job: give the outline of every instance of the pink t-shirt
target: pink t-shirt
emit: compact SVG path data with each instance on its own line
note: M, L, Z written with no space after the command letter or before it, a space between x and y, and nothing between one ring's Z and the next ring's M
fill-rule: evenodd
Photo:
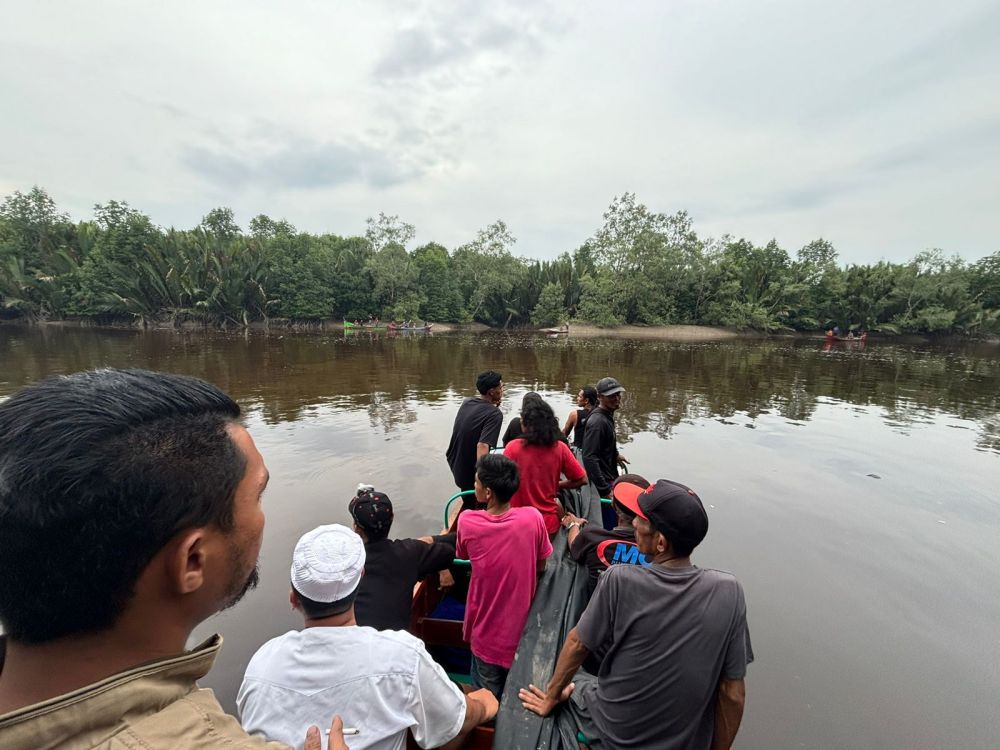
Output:
M506 445L503 453L517 464L520 475L519 489L511 499L511 507L534 507L542 513L547 531L550 535L559 530L559 518L556 500L560 475L565 475L567 479L576 480L585 477L585 471L568 446L561 440L550 446L531 445L523 439L516 439Z
M472 652L483 661L506 668L511 666L535 594L537 579L537 562L550 556L553 550L541 516L535 508L513 508L501 515L494 515L484 511L464 511L458 518L456 556L472 561L472 573L466 607L463 635L470 643Z

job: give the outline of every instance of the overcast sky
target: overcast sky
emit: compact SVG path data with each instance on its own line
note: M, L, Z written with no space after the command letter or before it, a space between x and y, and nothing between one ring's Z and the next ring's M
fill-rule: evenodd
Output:
M434 240L454 248L500 217L517 236L516 253L540 259L573 249L595 232L612 197L628 190L657 212L689 211L700 236L738 235L761 243L774 238L791 252L820 235L834 242L845 262L906 259L930 246L973 259L1000 249L1000 5L994 0L846 0L842 2L673 0L646 3L570 2L267 2L60 2L4 0L0 36L0 194L42 185L73 218L89 218L95 202L124 199L164 226L193 227L212 206L231 206L243 227L260 212L312 232L361 233L365 218L383 210L417 225L417 243Z

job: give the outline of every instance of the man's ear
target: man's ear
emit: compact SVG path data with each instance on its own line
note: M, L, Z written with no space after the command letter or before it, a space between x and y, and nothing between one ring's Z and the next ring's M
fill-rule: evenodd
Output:
M182 595L193 593L204 585L207 556L206 551L206 537L204 528L195 528L180 534L173 540L167 562L169 584L175 592Z
M299 597L296 591L292 588L289 592L289 602L291 607L293 611L301 608L301 605Z
M665 553L670 551L671 546L669 541L661 532L656 532L656 553Z

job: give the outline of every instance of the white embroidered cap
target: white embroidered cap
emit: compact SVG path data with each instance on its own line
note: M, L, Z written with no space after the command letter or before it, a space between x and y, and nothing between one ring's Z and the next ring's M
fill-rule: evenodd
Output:
M354 531L342 525L332 524L317 527L301 537L294 550L290 576L294 588L302 595L316 602L329 603L344 599L356 589L362 577L366 556L362 540Z

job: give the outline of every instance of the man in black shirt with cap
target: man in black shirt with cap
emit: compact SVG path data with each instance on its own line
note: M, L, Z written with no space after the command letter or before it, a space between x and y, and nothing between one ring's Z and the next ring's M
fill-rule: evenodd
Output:
M490 370L480 374L477 379L477 388L479 396L465 399L457 413L450 442L445 454L456 484L461 491L473 490L475 485L475 466L479 458L498 444L503 417L499 409L503 394L503 382L500 373ZM475 503L474 497L469 496L462 500L465 507L472 507Z
M526 710L545 716L565 700L578 727L591 742L591 747L642 748L649 750L728 750L735 739L744 711L746 666L753 661L743 588L731 573L693 566L689 555L708 533L708 518L700 498L688 486L662 479L646 489L627 484L616 485L614 497L632 513L638 548L653 563L647 567L616 565L603 573L588 607L568 635L546 690L530 685L518 693ZM597 675L579 669L590 654L600 655Z
M354 530L364 542L366 557L363 577L359 585L355 605L355 614L358 625L373 627L378 630L406 630L409 626L413 590L416 582L433 573L446 572L455 558L455 535L389 540L388 535L394 516L391 502L387 495L363 484L349 504L349 510L354 520Z
M624 456L618 452L614 422L614 412L619 408L621 395L626 390L614 377L605 377L596 384L599 404L588 417L584 432L583 443L583 461L590 483L595 487L602 498L610 498L611 485L618 474L617 465L626 463Z

